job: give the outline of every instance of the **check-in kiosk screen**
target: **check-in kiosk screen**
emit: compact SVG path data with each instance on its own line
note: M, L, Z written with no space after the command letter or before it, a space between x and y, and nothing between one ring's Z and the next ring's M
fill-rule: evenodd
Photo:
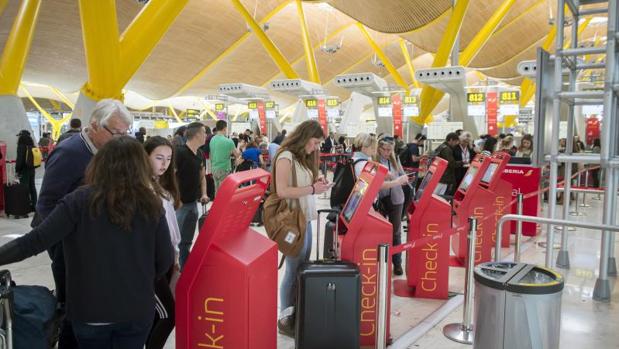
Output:
M493 176L496 171L498 167L498 164L496 163L491 163L484 174L484 175L481 180L483 182L487 184L492 180Z
M366 183L363 179L359 179L356 183L343 211L344 219L348 222L350 222L356 211L364 196L366 192L368 187L368 183Z
M470 167L462 181L460 185L459 189L463 191L466 191L470 185L478 170L478 167Z
M422 182L416 192L415 197L415 202L418 202L422 196L423 192L424 192L425 188L431 180L433 175L433 172L428 171L425 176Z

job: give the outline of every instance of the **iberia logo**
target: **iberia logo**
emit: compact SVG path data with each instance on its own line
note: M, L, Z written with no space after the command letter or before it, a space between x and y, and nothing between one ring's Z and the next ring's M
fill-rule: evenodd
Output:
M531 176L533 172L533 170L529 170L524 176L525 177Z

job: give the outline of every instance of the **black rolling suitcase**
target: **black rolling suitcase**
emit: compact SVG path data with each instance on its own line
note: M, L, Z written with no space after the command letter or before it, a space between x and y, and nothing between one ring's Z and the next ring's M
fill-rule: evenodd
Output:
M360 273L356 264L330 259L318 261L320 243L317 243L316 261L303 264L299 270L298 279L295 330L296 349L358 349L360 333L360 290L361 284ZM320 241L320 214L331 210L318 210L318 216L317 241ZM337 234L337 228L332 234Z
M25 216L32 211L30 203L30 198L28 186L24 183L15 182L17 183L7 184L4 187L5 212L8 217L12 215L17 217L21 216Z

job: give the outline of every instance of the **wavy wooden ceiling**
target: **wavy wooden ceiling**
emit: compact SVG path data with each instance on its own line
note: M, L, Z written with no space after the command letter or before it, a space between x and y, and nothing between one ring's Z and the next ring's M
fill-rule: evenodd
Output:
M353 1L349 0L328 0L327 2L335 8L356 20L377 31L388 33L402 33L417 29L432 21L441 15L451 7L452 0L436 0L432 1L422 0L357 0Z
M189 3L127 86L131 90L153 99L161 99L173 95L207 66L201 77L181 95L203 95L213 92L221 82L242 82L265 86L270 80L284 77L254 35L248 32L245 22L232 6L230 0L189 0ZM312 1L304 1L304 7L321 79L331 93L346 99L348 91L335 87L331 80L338 74L371 71L392 81L387 71L373 62L373 52L365 39L354 24L356 18L373 30L368 30L379 46L383 46L386 53L406 81L410 83L410 77L398 44L400 37L413 43L414 66L418 68L431 66L432 57L423 53L436 51L449 17L451 0L424 1L420 0L327 0L332 7ZM53 85L64 91L77 91L87 79L77 0L43 1L39 19L23 80ZM555 0L518 0L493 36L469 66L482 70L484 74L511 82L517 82L516 65L522 60L535 58L535 49L551 29L548 23L548 6ZM268 34L302 78L307 78L300 28L295 3L289 0L241 0L258 21L268 16ZM498 7L503 0L472 0L461 31L460 47L464 48ZM118 23L121 33L142 7L134 0L117 0ZM0 18L0 46L3 48L20 0L10 0L8 6ZM324 39L331 47L342 41L344 45L335 53L326 53L319 49ZM599 29L587 29L584 36L591 38ZM222 59L218 59L225 51L231 51ZM236 49L227 50L236 43Z

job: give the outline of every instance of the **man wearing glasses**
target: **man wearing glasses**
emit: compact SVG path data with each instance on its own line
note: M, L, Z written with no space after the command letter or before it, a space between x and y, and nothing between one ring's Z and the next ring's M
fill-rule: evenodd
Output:
M91 159L101 147L113 138L126 135L133 122L133 117L124 105L119 100L103 99L97 103L90 119L89 125L80 134L66 139L52 151L46 162L44 178L36 208L36 213L31 224L33 228L41 223L63 197L82 185L86 169ZM57 298L60 310L64 313L65 291L65 269L62 242L50 248L48 252L52 261L52 271L54 278ZM78 348L70 323L66 319L60 328L59 349Z

